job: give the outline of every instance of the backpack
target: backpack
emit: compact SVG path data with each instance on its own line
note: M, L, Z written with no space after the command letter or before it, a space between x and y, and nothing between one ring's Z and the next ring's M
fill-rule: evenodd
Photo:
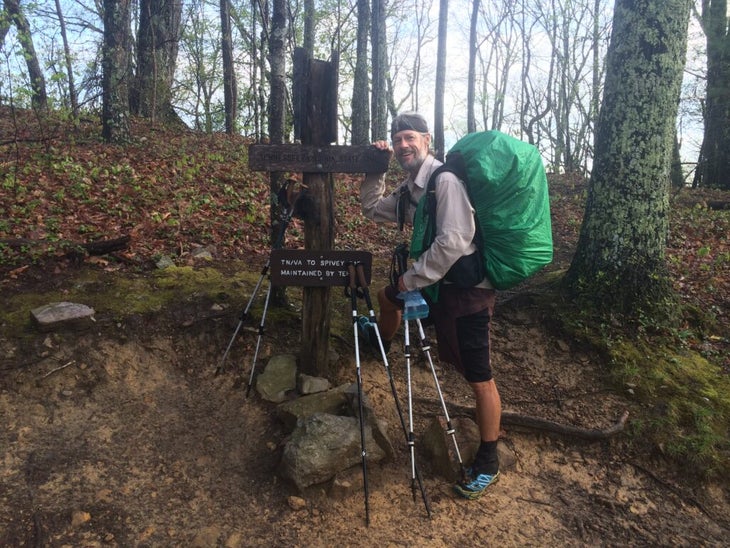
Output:
M469 134L462 138L451 148L443 165L436 169L429 179L425 194L415 216L422 215L423 234L418 234L414 230L411 248L414 258L429 246L435 237L435 213L436 209L435 186L438 175L445 171L453 172L464 183L475 214L476 229L475 242L480 253L485 273L495 289L509 289L532 275L553 260L551 223L547 179L541 156L535 146L494 130Z

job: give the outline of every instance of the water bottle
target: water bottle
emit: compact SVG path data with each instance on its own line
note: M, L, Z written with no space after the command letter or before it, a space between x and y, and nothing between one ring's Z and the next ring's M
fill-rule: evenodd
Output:
M429 313L428 305L419 290L411 290L413 291L402 292L398 294L398 298L403 299L405 304L403 316L405 320L421 319L427 317Z

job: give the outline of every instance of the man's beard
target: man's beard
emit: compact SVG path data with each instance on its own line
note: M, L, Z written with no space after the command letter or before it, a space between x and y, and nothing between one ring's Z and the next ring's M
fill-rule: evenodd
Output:
M426 159L427 155L426 153L420 150L416 150L414 154L407 159L405 159L401 156L398 156L399 163L404 170L413 172L418 170Z

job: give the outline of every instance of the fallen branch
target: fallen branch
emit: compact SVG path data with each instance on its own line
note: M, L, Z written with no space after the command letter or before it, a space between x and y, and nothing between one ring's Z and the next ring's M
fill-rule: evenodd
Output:
M604 440L617 434L623 430L629 415L628 411L624 412L617 422L605 429L590 429L559 423L545 419L511 412L503 411L501 417L501 425L506 426L514 426L553 433L568 437L572 437L592 441ZM475 412L474 408L447 402L447 406L453 415L465 416L475 420ZM433 413L438 415L441 411L441 406L439 402L431 400L419 399L419 402L424 403L433 408Z
M131 238L128 234L117 238L105 240L98 240L86 243L79 243L67 240L52 241L45 239L12 238L0 239L0 244L16 249L29 246L51 244L62 247L71 248L70 254L77 255L81 252L75 250L82 250L89 255L103 255L128 248Z
M75 363L75 359L65 364L50 371L44 375L43 375L42 379L44 379L57 372L62 370L71 365Z

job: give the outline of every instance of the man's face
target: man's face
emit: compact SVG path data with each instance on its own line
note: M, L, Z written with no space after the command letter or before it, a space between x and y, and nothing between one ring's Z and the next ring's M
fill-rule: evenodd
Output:
M404 130L397 133L393 136L393 148L396 158L403 169L415 175L428 155L430 143L430 134L424 134L411 130Z

